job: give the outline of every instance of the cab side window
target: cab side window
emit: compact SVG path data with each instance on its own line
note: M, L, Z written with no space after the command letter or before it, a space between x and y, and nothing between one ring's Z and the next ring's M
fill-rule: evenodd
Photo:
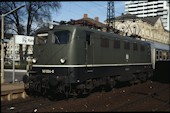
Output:
M86 33L86 41L89 46L90 44L90 33Z
M113 47L117 49L121 48L120 47L120 40L114 40L113 43Z
M104 37L101 37L101 47L109 48L109 39Z

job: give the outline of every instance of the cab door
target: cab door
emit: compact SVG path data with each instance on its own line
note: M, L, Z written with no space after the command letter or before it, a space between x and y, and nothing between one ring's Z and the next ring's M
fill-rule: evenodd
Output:
M89 65L87 66L92 65L93 65L94 61L94 33L90 32L86 32L86 44L85 48L86 54L86 65Z

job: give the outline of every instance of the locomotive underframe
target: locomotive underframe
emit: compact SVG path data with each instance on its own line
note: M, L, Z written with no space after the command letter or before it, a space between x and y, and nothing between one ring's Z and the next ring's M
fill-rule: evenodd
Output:
M132 83L134 83L136 79L137 80L144 81L152 76L152 65L129 65L123 66L101 66L97 67L91 66L81 67L32 67L32 69L29 74L29 84L27 88L30 91L37 94L37 93L45 95L48 93L48 95L51 94L60 94L60 93L68 95L69 94L73 94L86 93L92 90L97 87L102 86L109 86L110 88L114 87L117 82L121 82L128 81Z

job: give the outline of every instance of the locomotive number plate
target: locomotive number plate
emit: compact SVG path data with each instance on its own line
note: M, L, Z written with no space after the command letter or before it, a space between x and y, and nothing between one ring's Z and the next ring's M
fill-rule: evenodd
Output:
M56 72L52 69L42 69L42 73L49 73L47 74L51 73L53 73Z

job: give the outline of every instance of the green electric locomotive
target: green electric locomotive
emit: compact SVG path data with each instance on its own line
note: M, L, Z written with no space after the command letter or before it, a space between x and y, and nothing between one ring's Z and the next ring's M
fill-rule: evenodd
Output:
M109 32L104 32L96 29L92 29L84 26L72 25L58 25L51 29L47 27L38 29L35 34L35 42L33 48L33 58L32 63L28 71L28 75L24 77L25 89L28 94L34 94L51 95L63 94L67 95L75 94L73 95L90 93L94 88L102 86L102 87L113 88L118 82L122 82L127 81L133 84L136 80L141 81L145 81L152 76L153 68L152 70L151 53L151 48L150 44L144 41L138 40L130 37L124 36Z

